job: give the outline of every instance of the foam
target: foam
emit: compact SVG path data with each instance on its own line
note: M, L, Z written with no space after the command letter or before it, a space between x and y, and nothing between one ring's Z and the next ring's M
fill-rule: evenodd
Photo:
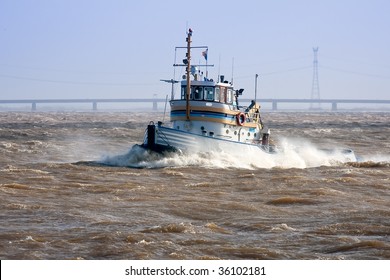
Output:
M336 166L348 162L352 162L357 161L354 153L344 149L339 148L331 149L322 149L303 139L290 139L286 138L281 140L278 148L278 152L274 154L267 154L260 150L256 152L248 154L231 154L225 151L219 152L212 151L188 154L169 152L171 153L159 154L146 150L136 144L125 155L109 156L104 157L99 163L106 165L114 166L138 168L152 168L179 167L198 166L208 168L238 168L242 169L275 168L309 168L323 166Z

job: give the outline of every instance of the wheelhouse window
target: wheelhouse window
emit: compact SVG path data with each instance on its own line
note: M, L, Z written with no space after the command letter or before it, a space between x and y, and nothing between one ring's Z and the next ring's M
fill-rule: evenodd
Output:
M226 97L227 91L226 87L220 87L220 102L222 103L226 103Z
M221 95L220 94L221 90L220 87L206 86L205 87L195 85L197 86L191 86L190 96L190 100L202 100L220 102ZM181 100L186 100L187 91L187 87L185 85L181 87Z
M216 86L215 91L214 101L219 102L220 96L220 89L221 88L217 87Z
M212 87L205 87L204 90L204 99L209 101L213 101L214 99L214 88Z
M195 100L202 100L203 98L203 87L199 86L194 86L196 87L191 87L191 92L194 97Z
M182 100L186 100L187 91L187 87L185 85L181 87L181 98ZM193 98L193 91L191 91L190 94L190 100L194 99Z
M232 89L228 89L227 92L227 98L226 103L231 104L233 103L233 91Z

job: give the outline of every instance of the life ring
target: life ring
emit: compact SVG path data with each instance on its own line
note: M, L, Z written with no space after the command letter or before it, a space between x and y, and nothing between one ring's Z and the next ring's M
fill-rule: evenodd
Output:
M246 117L244 113L241 112L236 115L237 124L240 126L241 126L245 123L246 119Z

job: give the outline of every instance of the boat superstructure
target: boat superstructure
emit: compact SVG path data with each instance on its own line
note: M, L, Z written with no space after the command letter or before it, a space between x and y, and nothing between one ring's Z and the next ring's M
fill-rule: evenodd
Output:
M216 81L210 78L197 69L197 65L191 65L191 50L196 47L191 47L192 30L188 29L186 41L186 56L182 64L174 64L174 66L185 67L186 72L180 85L180 94L176 99L172 93L170 104L170 119L171 125L167 126L161 122L155 123L151 122L148 127L142 147L160 152L165 150L198 151L223 150L230 149L260 149L265 152L270 153L274 152L274 148L269 143L270 130L263 124L260 113L260 105L254 100L247 106L239 105L239 96L243 94L244 89L234 90L233 83L228 81L221 74ZM207 52L204 57L207 61ZM177 82L172 79L171 83Z

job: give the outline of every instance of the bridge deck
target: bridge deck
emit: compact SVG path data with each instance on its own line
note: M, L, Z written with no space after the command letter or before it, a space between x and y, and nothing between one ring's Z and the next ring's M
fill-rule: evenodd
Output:
M153 108L157 110L157 103L161 103L166 101L166 99L146 98L112 98L104 99L98 98L100 99L24 99L4 100L0 100L0 104L32 104L32 110L37 110L37 104L45 104L86 103L91 103L93 110L97 110L97 104L100 103L153 103ZM272 103L272 110L277 110L278 103L292 103L323 104L327 103L332 105L332 110L337 110L337 105L342 103L345 104L390 104L390 100L359 99L273 99L267 98L265 99L258 99L258 102L263 103ZM246 103L251 101L251 99L240 99L241 105L244 101Z

